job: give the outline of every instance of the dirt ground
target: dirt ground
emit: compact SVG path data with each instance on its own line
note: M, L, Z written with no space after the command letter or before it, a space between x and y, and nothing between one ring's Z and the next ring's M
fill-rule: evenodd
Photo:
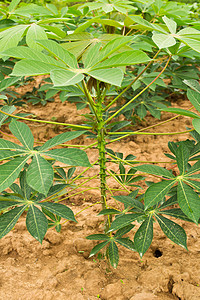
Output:
M51 300L55 299L64 300L93 300L97 299L106 300L168 300L172 299L191 300L200 300L200 274L199 270L200 260L200 231L197 226L183 221L178 222L185 229L188 236L188 252L167 239L156 224L154 224L154 238L151 246L141 260L138 254L119 246L120 261L116 270L110 268L104 260L96 257L87 258L95 243L84 238L88 235L102 232L102 218L96 216L101 209L100 204L90 206L100 199L97 189L71 198L65 203L76 213L87 208L76 217L78 223L68 222L64 224L59 234L53 228L48 231L41 246L27 231L25 224L25 215L20 219L13 230L0 241L0 300ZM122 152L126 155L131 154L135 155L137 160L148 161L163 161L162 166L169 167L165 162L170 160L162 153L169 152L167 145L168 141L177 141L189 138L189 134L175 136L135 136L108 146L114 150ZM53 116L59 122L81 124L84 118L80 114L87 112L84 110L77 112L74 104L62 103L57 96L54 103L48 103L45 107L39 106L29 106L21 110L31 112L42 119L51 120ZM62 132L64 127L32 123L30 127L34 134L36 140L44 141ZM180 117L167 124L151 129L151 132L172 132L183 131L192 124L188 117ZM151 125L156 122L150 115L138 128ZM88 151L90 162L94 162L97 158L97 153L94 149ZM184 108L192 107L187 101L180 101L172 104ZM93 141L81 138L72 142L87 145ZM94 166L88 176L97 175L98 167ZM162 119L156 123L169 119L172 115L167 113L162 115ZM108 184L114 188L120 187L111 179ZM129 235L132 239L139 225L136 226ZM107 200L109 205L115 205L111 197ZM98 181L94 179L93 186L97 187ZM9 133L8 128L3 128L4 133ZM77 171L82 169L77 167Z

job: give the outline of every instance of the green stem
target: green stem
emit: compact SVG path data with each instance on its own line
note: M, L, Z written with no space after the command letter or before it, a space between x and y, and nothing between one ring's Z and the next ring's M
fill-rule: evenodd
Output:
M102 209L106 209L107 208L106 189L107 191L106 184L106 153L105 146L106 148L105 133L104 125L103 112L103 101L104 99L99 86L99 82L97 82L97 106L96 104L97 112L97 142L98 142L97 146L99 154L99 161L100 173L99 171L100 179L100 185L101 199ZM104 223L104 228L105 232L107 232L110 226L110 216L105 216Z
M190 129L192 130L188 130L181 132L173 132L169 133L171 132L165 133L159 133L143 132L137 132L139 131L133 132L109 132L106 134L111 135L124 135L128 136L133 135L175 135L188 133L194 130L195 129Z
M160 77L167 67L171 59L171 54L167 61L163 69L162 70L150 84L149 84L140 92L134 97L130 100L122 107L116 112L112 115L105 121L105 124L109 122L115 117L125 108L136 99L151 86L156 80Z
M91 130L91 127L86 126L76 125L65 123L61 123L50 121L43 120L39 120L28 118L23 117L19 116L14 116L16 115L9 114L1 110L0 109L0 113L1 113L8 116L13 118L20 119L27 121L43 123L47 124L51 124L56 125L65 126L77 129L86 129Z

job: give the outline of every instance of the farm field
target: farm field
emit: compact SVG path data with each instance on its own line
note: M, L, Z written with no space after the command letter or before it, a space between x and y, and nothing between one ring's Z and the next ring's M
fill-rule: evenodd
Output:
M0 2L0 251L0 299L27 300L31 299L46 300L56 299L79 300L160 300L200 300L200 276L199 272L200 250L200 100L200 5L194 2L159 0L122 1L117 0L77 1L32 1L10 0Z

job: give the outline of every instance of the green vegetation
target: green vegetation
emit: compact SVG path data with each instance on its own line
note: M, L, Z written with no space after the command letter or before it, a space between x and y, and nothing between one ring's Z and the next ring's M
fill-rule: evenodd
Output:
M200 87L199 83L200 37L199 6L169 1L139 1L99 0L95 2L80 1L74 4L69 1L62 8L51 3L31 2L24 3L19 0L12 0L9 5L2 4L0 8L0 98L3 102L0 112L0 125L8 123L15 142L0 138L0 158L3 162L0 166L0 238L6 235L15 225L22 213L26 211L26 219L27 231L41 243L49 227L54 227L60 232L63 219L76 221L72 210L65 205L59 203L68 192L78 193L79 187L86 187L89 181L98 177L102 208L99 216L104 216L104 233L89 235L87 239L101 241L91 251L91 257L103 249L112 266L116 269L119 259L118 244L138 253L142 257L151 244L153 237L153 223L157 222L165 235L175 243L187 249L187 237L183 228L168 217L172 217L194 223L198 225L200 217L200 204L199 200L200 184L200 114ZM76 103L77 109L89 108L83 124L71 124L42 120L17 112L15 106L24 105L12 99L11 86L23 86L37 75L48 75L47 83L27 96L28 102L45 104L58 93L62 102L67 101ZM171 165L177 166L178 174L174 175L171 170L166 169L153 162L148 161L140 165L133 153L125 156L108 148L110 144L130 136L139 135L178 135L187 132L191 134L191 139L175 143L169 141L170 154L166 154ZM148 111L155 119L155 124L151 128L168 121L157 123L163 110L188 117L193 118L193 128L188 128L183 132L169 132L161 133L145 132L146 128L135 131L135 124L145 118ZM23 121L27 121L66 126L65 131L39 146L35 145L32 132ZM197 113L179 108L169 108L171 94L190 99ZM69 145L65 143L81 136L85 135L95 140L90 146ZM109 193L118 202L123 204L123 210L107 206L107 198ZM155 176L155 182L146 182L148 187L145 192L137 182L145 179L148 174ZM90 162L85 149L98 149L98 161ZM99 167L99 173L80 183L84 176L97 163ZM119 185L118 195L114 195L107 180L111 176ZM134 221L140 222L140 226L132 239L124 236L134 228ZM119 172L113 171L108 163L118 164ZM78 174L76 166L80 166L85 169ZM21 145L15 143L17 138ZM62 162L62 169L58 163Z

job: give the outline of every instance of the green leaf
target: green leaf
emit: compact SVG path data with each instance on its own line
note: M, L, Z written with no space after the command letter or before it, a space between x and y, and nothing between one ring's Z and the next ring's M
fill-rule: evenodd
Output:
M17 207L1 215L0 216L0 239L6 235L7 233L11 231L17 222L19 218L26 208L28 206L24 205L26 206L18 207Z
M97 69L102 69L109 68L113 67L126 66L143 63L150 61L150 59L143 51L139 50L134 50L130 51L126 51L122 53L117 54L113 56L94 66L92 69L96 70Z
M189 80L184 79L183 82L187 85L193 90L199 93L200 93L200 85L198 81L193 79L189 79ZM190 90L189 88L188 90Z
M118 264L119 260L118 248L115 242L113 241L112 240L108 248L108 254L110 262L110 263L113 267L114 268L116 269Z
M30 200L30 197L33 190L32 189L27 183L26 176L27 172L25 168L20 174L20 178L19 176L20 181L20 185L22 193L24 200Z
M118 238L124 235L134 228L136 226L131 224L129 225L128 225L118 230L117 231L115 234L115 238Z
M116 241L116 242L125 247L129 249L130 250L135 251L134 243L128 238L118 238L114 240Z
M104 234L92 234L94 235L90 235L86 237L86 239L93 240L110 240L110 237Z
M181 115L187 116L195 119L200 119L200 118L197 114L190 111L178 108L162 108L162 112L163 111L174 113Z
M2 52L10 48L17 46L17 45L22 38L23 35L25 31L29 25L18 25L16 26L15 26L0 32L0 46L1 52Z
M74 55L65 49L60 45L56 42L51 40L39 40L38 43L40 45L50 53L69 67L75 69L77 69L78 65L77 61Z
M189 186L180 180L178 185L177 192L178 202L182 211L188 216L188 218L192 220L197 224L200 217L200 203L198 194Z
M66 132L58 135L52 138L42 145L39 149L39 151L43 151L56 146L66 142L67 141L74 139L85 133L85 131L73 131L69 132Z
M159 176L161 176L167 178L174 178L174 176L171 171L168 170L164 168L154 165L151 165L146 164L139 166L135 166L134 169L135 169L142 172L149 174L153 174Z
M37 42L37 40L47 40L47 35L44 29L40 26L35 23L32 23L29 28L26 35L26 42L29 47L38 51L42 51L43 49L43 47L39 46Z
M194 119L192 122L194 128L200 135L200 119Z
M10 77L12 78L7 78L3 79L0 83L0 92L13 85L18 81L19 81L20 77ZM15 109L14 108L14 106L8 106L10 109L11 110L14 109L12 112L9 113L12 113ZM5 105L4 107L6 107Z
M200 182L198 181L193 180L189 180L190 178L189 176L187 181L184 177L184 182L191 186L199 192L200 192ZM200 174L198 174L199 176L200 178Z
M180 208L175 208L173 209L163 210L159 212L162 214L168 215L182 220L192 222L194 222L186 216L182 211Z
M12 0L9 6L8 7L8 11L10 12L14 11L17 6L21 0Z
M134 239L134 245L136 250L139 254L141 258L148 249L150 247L153 237L153 222L151 213L145 221L144 221L135 234Z
M176 41L174 37L170 35L163 34L153 33L152 39L154 42L158 47L160 49L164 48L168 48L176 44Z
M54 149L43 153L59 161L71 166L78 166L89 167L91 166L88 159L87 155L83 150L71 148L66 148L68 149Z
M34 205L30 205L27 215L26 220L26 225L29 232L32 236L42 244L42 242L47 231L48 227L48 223L47 219L43 213L36 207Z
M34 138L30 129L26 124L15 120L12 120L9 126L9 128L12 133L28 150L32 150L33 148L34 142Z
M0 192L7 188L15 181L19 174L21 170L24 166L26 162L30 157L31 156L25 155L27 156L19 157L18 157L4 164L0 165Z
M49 190L53 182L54 173L51 164L48 162L42 157L37 154L35 154L31 163L28 169L26 179L27 177L27 183L35 190L47 196Z
M92 257L93 256L103 248L109 243L109 241L106 241L102 242L95 246L91 251L89 257Z
M130 196L114 196L113 198L120 202L125 204L126 207L132 207L136 208L141 211L145 210L144 209L144 208L143 204L139 201L134 199Z
M1 109L1 111L5 112L6 113L11 114L17 109L13 106L3 106ZM8 116L2 113L0 113L0 128L3 123L8 117Z
M174 242L175 243L183 247L187 250L187 237L185 232L183 228L177 224L170 220L160 215L155 214L155 216L162 230L168 238Z
M114 209L103 209L98 215L98 216L103 215L107 215L120 214L121 212L121 211Z
M13 71L11 75L14 76L25 76L44 75L49 74L50 72L54 70L59 69L59 66L55 64L56 65L46 63L41 61L37 61L29 59L25 59L16 63L14 67ZM61 70L62 72L62 69Z
M22 152L18 151L17 151L4 150L0 151L0 161L8 159L22 154L20 153Z
M190 153L187 147L182 143L181 143L176 151L176 157L177 163L180 173L180 175L182 175L186 173L186 170L188 162L190 155Z
M199 171L200 171L200 160L196 162L189 170L186 175L188 176Z
M100 42L93 45L93 43L84 53L82 57L82 60L85 68L90 68L96 63L100 48L102 44Z
M197 92L190 89L187 89L187 96L190 101L195 108L200 112L200 92Z
M144 203L145 201L145 209L149 209L148 208L153 206L159 202L162 201L165 196L169 191L174 184L176 182L173 180L168 180L164 181L152 184L147 190L145 194Z
M194 50L198 52L200 52L200 41L199 41L195 39L188 38L183 36L179 36L178 34L177 39L178 39L182 42L187 45Z
M61 70L53 70L50 72L50 76L53 82L54 86L67 86L74 85L80 82L84 79L84 75L82 73L78 72L74 72L67 70L63 70L59 69Z
M163 20L167 26L169 30L173 35L174 33L175 35L177 26L176 22L171 19L169 19L169 18L165 16L161 18L163 19Z
M23 155L23 152L27 152L27 150L23 147L14 143L0 138L0 150L6 150L8 149L13 150L17 150L22 152Z
M117 230L131 224L133 222L138 219L145 214L141 213L132 213L134 214L129 214L123 215L115 219L112 223L108 231L109 232Z
M0 211L4 210L10 207L15 206L20 204L21 205L22 203L16 200L17 201L10 201L6 200L6 197L5 200L1 200L5 198L2 198L4 197L0 198Z
M109 84L117 86L121 86L121 85L123 78L123 73L121 69L117 68L113 68L109 69L104 69L94 70L87 72L87 74L93 77L98 80L102 81L103 82L109 83Z
M40 202L39 205L44 208L56 215L66 219L69 220L77 222L76 221L73 211L71 209L64 205L59 203L44 202Z

